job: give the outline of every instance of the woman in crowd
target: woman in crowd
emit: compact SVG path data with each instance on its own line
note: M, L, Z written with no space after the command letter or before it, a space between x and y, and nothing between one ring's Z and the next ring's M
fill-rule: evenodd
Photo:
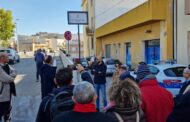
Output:
M45 57L45 65L44 63L40 70L41 80L41 84L42 98L43 98L48 95L48 94L52 92L53 88L55 88L56 84L55 86L54 80L57 67L54 67L53 64L53 60L52 56L49 55Z
M127 79L119 81L119 83L113 85L109 92L109 98L114 102L114 106L113 106L105 112L111 117L115 120L119 122L145 122L145 120L143 112L141 109L141 101L140 96L141 98L140 90L137 84L132 80L127 78Z

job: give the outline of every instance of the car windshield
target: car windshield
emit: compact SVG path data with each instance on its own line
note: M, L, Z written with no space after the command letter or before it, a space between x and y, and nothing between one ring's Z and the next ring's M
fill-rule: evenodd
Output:
M10 53L10 50L0 50L0 52L3 52Z
M183 77L183 70L186 68L184 67L176 67L172 68L169 68L165 70L164 71L165 75L169 77Z
M114 65L115 63L115 61L113 60L107 60L107 64L110 65Z

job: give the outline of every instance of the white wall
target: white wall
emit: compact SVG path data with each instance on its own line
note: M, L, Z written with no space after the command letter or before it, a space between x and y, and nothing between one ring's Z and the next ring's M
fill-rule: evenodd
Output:
M190 54L188 54L188 48L189 48L188 45L188 31L190 31L190 15L185 15L185 5L184 1L186 0L178 0L178 20L176 21L178 21L177 25L178 23L177 30L178 32L177 37L178 35L177 39L178 43L177 41L177 57L178 63L185 64L189 64L190 62L188 59L189 56L190 58Z
M95 23L96 27L97 28L98 28L114 19L127 12L148 1L149 0L95 0L96 7L95 10L96 14L95 12L96 25Z

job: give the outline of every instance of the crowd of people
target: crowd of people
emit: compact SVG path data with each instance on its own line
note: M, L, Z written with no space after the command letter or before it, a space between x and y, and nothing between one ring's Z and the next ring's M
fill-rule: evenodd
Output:
M113 76L112 83L107 96L106 89L106 72L107 68L103 61L101 56L97 56L92 71L94 75L94 80L88 71L85 71L81 64L77 64L76 68L80 74L82 81L81 81L73 85L73 69L66 67L58 69L52 65L53 57L49 55L44 55L39 49L35 54L35 58L37 70L36 76L37 81L41 80L41 85L42 101L39 108L36 122L106 122L104 121L111 122L190 122L190 118L188 116L190 112L190 66L184 69L184 75L185 81L178 95L173 98L172 94L164 88L159 85L155 76L150 71L148 65L144 62L140 62L137 69L137 79L131 76L127 66L120 63L116 64L116 70ZM8 55L5 53L0 53L0 122L4 119L5 122L11 122L11 96L16 94L14 79L16 76L16 71L7 64L8 60ZM103 103L103 109L100 105L100 97L102 97Z
M94 66L93 64L92 73L94 74L94 78L92 81L91 75L79 64L75 67L81 74L82 81L73 86L73 74L72 69L68 68L64 68L60 69L55 73L55 77L53 82L55 86L51 93L45 96L40 106L37 117L36 122L98 122L96 121L102 122L106 121L111 122L189 122L190 118L187 116L190 111L190 67L186 68L183 73L186 81L181 89L179 94L174 99L171 93L164 88L159 85L157 80L155 76L150 72L148 65L144 62L140 62L137 69L137 79L131 76L127 66L120 63L116 64L116 70L113 76L112 80L112 84L108 91L108 97L107 99L106 86L106 72L107 68L103 61L101 56L97 56L96 59ZM104 108L100 107L100 97L102 97Z

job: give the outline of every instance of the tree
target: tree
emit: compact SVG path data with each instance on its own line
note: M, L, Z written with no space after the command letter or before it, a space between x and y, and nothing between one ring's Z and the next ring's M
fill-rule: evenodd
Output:
M8 40L12 37L14 36L14 31L15 25L13 21L12 12L8 10L0 9L0 38L2 46L8 47L7 46L9 45L9 41Z

